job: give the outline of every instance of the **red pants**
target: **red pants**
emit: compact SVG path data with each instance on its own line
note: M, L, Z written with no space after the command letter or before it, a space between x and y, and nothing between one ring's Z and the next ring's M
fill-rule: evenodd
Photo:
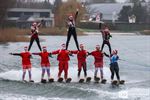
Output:
M95 62L94 65L95 63L95 68L103 68L103 63L101 62Z
M82 68L82 66L85 71L86 69L86 62L84 62L78 61L78 71L81 71Z
M68 75L68 61L60 61L59 64L59 70L58 77L60 77L63 70L64 70L64 78L67 79Z
M27 65L22 65L23 69L30 69L31 68L31 64Z

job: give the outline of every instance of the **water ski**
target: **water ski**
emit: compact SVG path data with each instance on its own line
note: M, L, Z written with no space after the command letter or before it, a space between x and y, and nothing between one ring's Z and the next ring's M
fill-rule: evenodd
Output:
M106 81L106 79L102 79L101 82L102 84L106 84L107 79Z
M34 80L31 80L28 82L33 83L34 83Z
M120 80L119 84L123 85L125 82L125 80Z
M56 81L61 82L63 81L63 78L61 77Z
M28 81L24 80L21 82L26 83L34 83L34 81L32 80Z
M69 77L66 81L66 83L70 83L72 79L70 78Z
M47 83L47 80L45 79L41 79L41 83Z
M55 79L51 78L49 79L49 83L51 83L55 81L53 80Z
M91 81L91 77L87 77L86 80L86 82L90 82Z
M97 77L93 80L95 80L95 83L99 83L100 79L101 78Z
M116 80L114 80L110 83L113 85L118 85L118 81Z
M84 81L84 79L80 79L79 82L79 83L83 83Z

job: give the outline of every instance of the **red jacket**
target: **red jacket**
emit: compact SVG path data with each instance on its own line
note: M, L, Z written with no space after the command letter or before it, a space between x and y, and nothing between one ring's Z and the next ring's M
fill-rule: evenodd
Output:
M38 38L38 27L36 26L31 26L31 35L32 33L31 37L34 38Z
M71 51L71 53L76 54L77 54L77 58L79 62L86 62L87 52L86 50L80 50L82 51L74 50L76 51Z
M53 50L52 54L58 54L57 59L59 61L69 61L70 59L69 55L69 51L67 50L60 50L62 49L54 51Z
M103 30L102 32L101 30L103 39L104 40L108 41L110 37L110 32L108 31Z
M39 53L33 53L33 54L41 56L41 66L46 66L44 67L49 66L50 66L49 57L50 53L48 52L43 52Z
M99 63L101 67L102 65L103 67L103 53L100 51L95 51L91 52L91 55L94 56L95 61L94 64Z
M30 60L31 54L28 52L23 52L21 53L20 54L21 58L22 56L22 65L31 65L31 61Z

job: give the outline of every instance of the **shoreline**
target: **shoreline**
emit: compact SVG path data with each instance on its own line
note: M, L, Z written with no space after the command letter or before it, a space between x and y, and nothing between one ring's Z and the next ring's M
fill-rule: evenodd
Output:
M6 35L6 32L4 36L3 34L5 33L2 34L1 32L0 37L1 35L0 40L1 38L0 43L0 44L4 44L10 42L28 42L30 41L30 37L29 39L30 35L28 34L21 34L13 33L11 34L7 33ZM120 35L124 36L127 35L131 36L136 35L142 36L143 35L149 36L150 34L150 30L138 31L129 32L121 31L115 31L113 30L109 32L113 35ZM101 31L100 33L99 30L83 29L78 28L79 32L80 30L79 34L77 31L77 35L79 36L94 35L101 35ZM67 36L67 32L66 34L55 34L51 33L53 34L40 33L39 36Z

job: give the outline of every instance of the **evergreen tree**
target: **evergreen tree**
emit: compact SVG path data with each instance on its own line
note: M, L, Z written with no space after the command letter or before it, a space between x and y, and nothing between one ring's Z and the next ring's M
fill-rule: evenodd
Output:
M133 13L136 17L136 21L139 22L145 22L148 14L147 15L147 11L146 7L144 7L142 6L140 1L136 0L139 2L134 2L134 5L132 9L132 15Z
M15 4L16 0L0 0L0 27L1 29L4 25L5 17L6 17L7 9L11 7Z
M128 16L132 15L131 14L131 10L132 10L131 6L123 6L123 7L119 14L119 18L117 18L121 21L128 22Z

